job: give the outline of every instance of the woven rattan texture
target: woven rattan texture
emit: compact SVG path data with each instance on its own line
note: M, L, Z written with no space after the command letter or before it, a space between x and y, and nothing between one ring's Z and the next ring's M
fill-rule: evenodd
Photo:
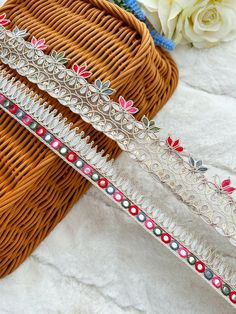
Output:
M148 31L145 26L130 14L105 0L30 0L26 1L10 0L0 10L7 13L7 17L11 20L10 28L17 26L23 29L27 28L30 34L38 39L45 38L49 47L47 53L52 49L66 52L66 56L71 60L69 66L75 62L79 64L86 62L89 70L93 73L90 82L97 78L111 81L111 87L117 90L113 97L116 101L119 95L123 95L127 99L133 99L140 111L136 116L138 120L145 114L150 118L154 116L172 94L177 84L178 74L175 64L168 54L159 49L155 48ZM89 183L67 165L22 127L0 110L0 276L4 276L18 267L60 221L88 187ZM49 96L5 66L4 69L26 84L57 109L65 116L92 137L98 146L114 157L118 156L119 150L114 142L98 132L81 120L79 116L72 113Z

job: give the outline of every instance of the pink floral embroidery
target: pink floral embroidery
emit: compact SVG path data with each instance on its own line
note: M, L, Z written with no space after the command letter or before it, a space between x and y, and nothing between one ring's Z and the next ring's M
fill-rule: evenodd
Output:
M43 50L47 49L47 47L49 46L45 45L45 39L37 40L34 36L31 41L32 45L33 45L37 48L43 51Z
M86 78L90 77L92 73L88 71L86 71L87 67L85 65L79 66L76 64L74 64L72 68L80 77Z
M8 24L10 22L7 18L6 20L6 14L4 13L5 14L1 14L0 17L0 25L4 25L3 26Z
M225 179L227 180L222 181L220 189L227 193L228 194L232 194L235 190L235 188L231 186L231 180L229 179Z
M140 110L137 108L132 106L134 105L134 104L132 100L126 101L125 100L121 95L119 98L119 103L122 108L126 111L132 114L134 114L138 112Z
M180 140L179 139L175 141L173 141L171 137L168 137L166 141L167 145L171 148L177 151L178 152L182 152L184 150L183 147L182 148L179 144Z

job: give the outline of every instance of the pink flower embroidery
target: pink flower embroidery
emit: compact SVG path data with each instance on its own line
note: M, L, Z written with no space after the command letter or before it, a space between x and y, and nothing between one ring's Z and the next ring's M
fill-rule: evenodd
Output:
M232 194L235 190L235 188L233 187L231 187L231 180L229 179L225 179L227 180L222 181L220 188L220 189L228 194Z
M45 39L37 40L34 36L31 41L31 44L35 46L37 48L41 50L43 50L47 49L47 47L49 46L45 45Z
M88 71L86 71L87 67L85 65L79 66L76 64L74 64L72 68L80 77L86 78L90 77L92 73Z
M5 14L1 14L0 17L0 25L4 25L3 26L8 24L10 22L7 18L6 20L6 14L4 13Z
M180 140L179 139L175 141L173 141L171 137L168 137L166 141L167 145L171 148L177 151L178 152L182 152L184 150L183 147L182 148L179 144Z
M138 112L140 110L137 108L132 106L134 105L134 104L132 100L126 101L125 100L121 95L119 98L119 103L122 108L129 113L134 114Z

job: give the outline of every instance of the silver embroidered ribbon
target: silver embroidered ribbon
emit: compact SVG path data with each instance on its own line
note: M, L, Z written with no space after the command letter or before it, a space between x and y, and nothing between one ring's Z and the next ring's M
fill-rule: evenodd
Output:
M136 121L133 116L121 108L119 104L109 99L105 91L107 87L97 80L94 85L90 84L84 79L80 77L73 71L68 69L52 56L46 55L40 50L35 47L16 32L7 31L4 27L0 26L0 58L2 62L17 70L19 74L26 77L40 88L58 100L63 105L68 107L74 112L80 115L85 122L92 124L94 128L102 132L117 142L121 149L127 152L134 159L148 172L165 184L193 210L193 212L201 216L205 222L213 226L222 235L228 237L231 243L236 245L236 203L229 195L216 188L214 184L208 181L206 177L162 140L151 122L146 119L141 122Z
M125 196L142 210L151 218L158 216L152 220L168 232L173 237L179 241L195 255L204 262L234 289L236 288L236 273L228 264L224 257L222 256L213 248L203 240L196 235L185 226L181 226L180 223L173 220L164 212L160 209L157 210L150 199L144 197L127 178L120 176L120 170L115 167L106 157L102 157L101 153L97 152L97 148L93 147L93 143L89 143L89 137L85 137L84 132L78 133L78 128L74 128L72 123L68 124L66 119L59 113L41 100L22 83L11 78L5 73L0 71L0 93L2 93L12 101L18 104L18 106L53 134L58 139L79 155L103 176L108 179L110 183L121 191ZM123 210L125 209L118 203ZM66 159L60 156L62 158L67 162ZM89 181L94 184L94 181ZM34 135L36 133L31 131ZM52 149L50 145L47 146Z

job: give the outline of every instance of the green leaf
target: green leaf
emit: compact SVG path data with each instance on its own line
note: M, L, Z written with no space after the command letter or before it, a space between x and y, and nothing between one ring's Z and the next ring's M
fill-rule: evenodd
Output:
M189 160L190 166L191 164L194 168L195 165L195 161L194 160L190 155Z
M205 167L204 167L200 167L198 170L202 172L205 172L209 169Z
M149 126L149 122L148 118L144 115L141 120L144 124L144 125L148 127Z
M51 56L55 58L57 56L57 52L54 50L51 52Z
M155 126L156 127L152 127L150 130L153 132L159 132L160 130L160 128L159 128Z
M66 52L62 51L60 52L59 52L57 57L59 58L57 59L64 59L65 55L65 53Z
M60 63L65 64L69 61L65 58L63 58L59 60Z

